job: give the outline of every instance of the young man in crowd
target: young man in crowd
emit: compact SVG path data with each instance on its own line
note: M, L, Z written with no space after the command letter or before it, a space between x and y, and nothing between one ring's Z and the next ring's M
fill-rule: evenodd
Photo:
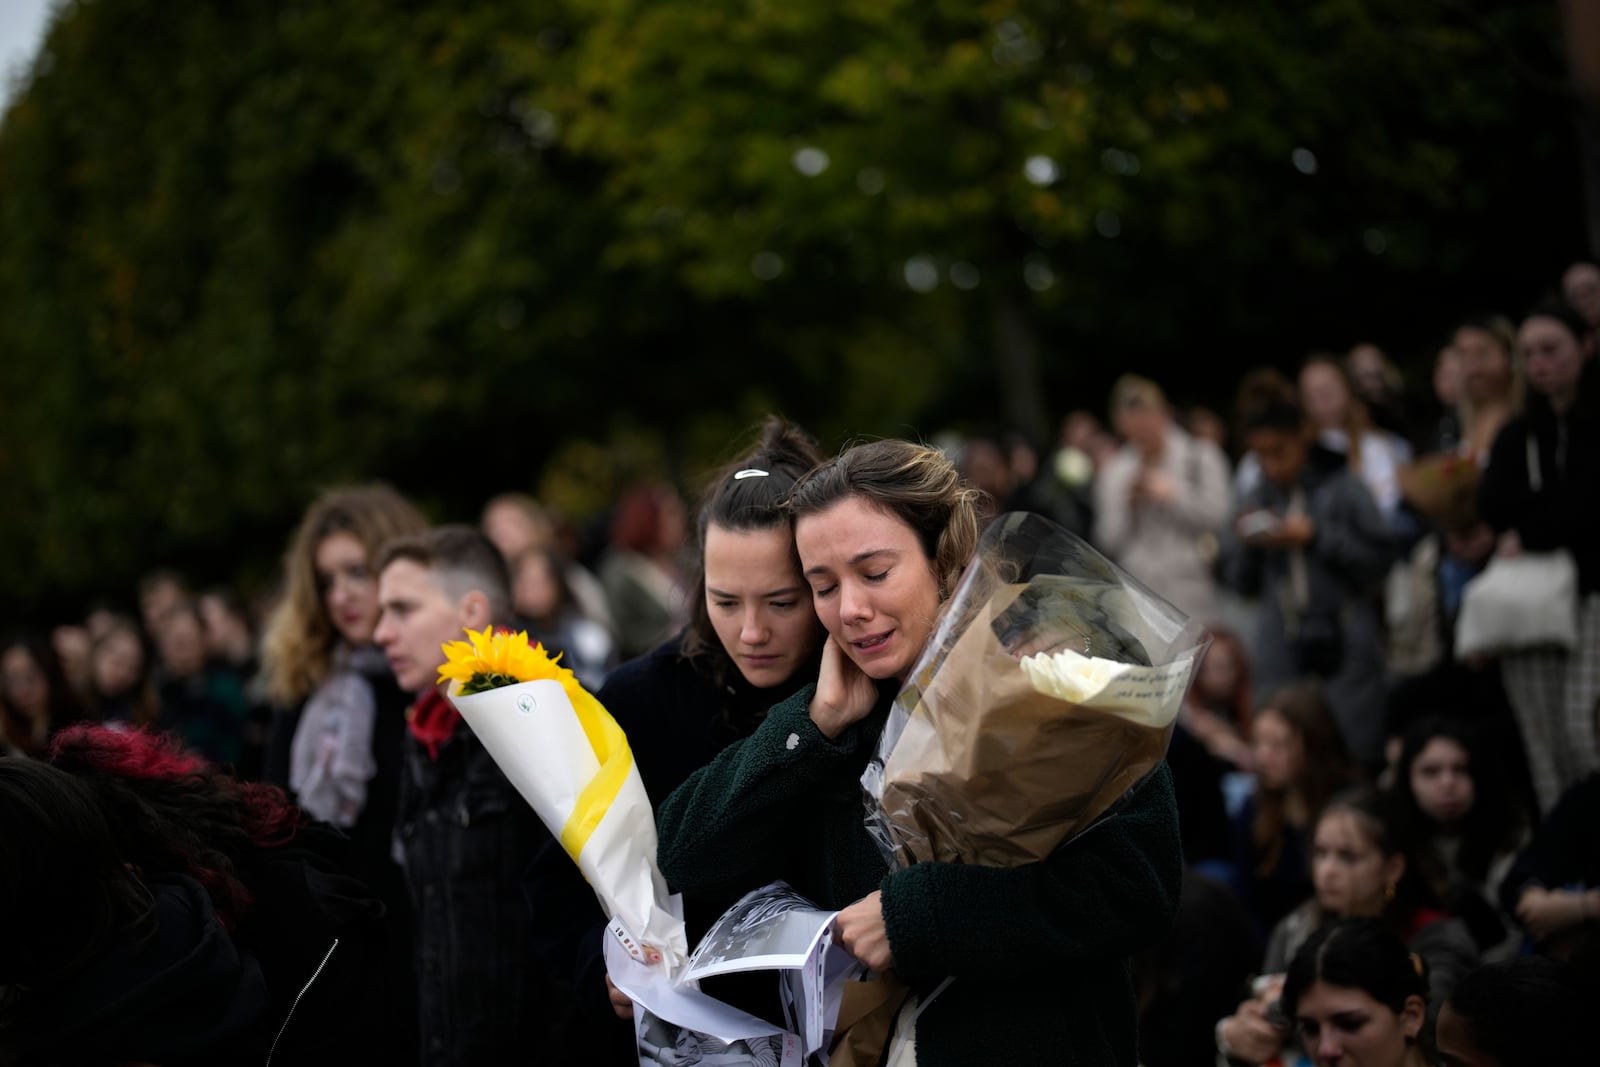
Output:
M1261 596L1261 611L1254 660L1257 683L1265 694L1301 678L1322 678L1323 692L1352 754L1368 767L1380 764L1383 744L1382 713L1386 691L1382 634L1375 593L1397 555L1393 536L1370 493L1350 467L1348 459L1323 448L1298 407L1289 402L1269 402L1243 414L1245 441L1261 466L1262 481L1243 498L1233 529L1239 545L1230 568L1234 584L1244 593Z
M380 620L375 634L402 689L418 697L410 710L396 831L417 917L416 955L423 1064L427 1067L466 1067L479 1064L572 1062L565 1045L571 1006L570 992L556 988L531 943L533 921L523 891L524 874L549 835L442 693L438 680L445 642L464 639L464 630L505 623L512 613L505 564L492 543L470 526L445 526L386 544L379 561Z

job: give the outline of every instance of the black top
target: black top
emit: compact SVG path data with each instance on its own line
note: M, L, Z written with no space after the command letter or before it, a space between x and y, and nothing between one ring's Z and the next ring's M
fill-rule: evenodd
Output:
M1593 492L1600 479L1600 383L1592 366L1583 375L1578 402L1566 413L1558 416L1543 396L1531 394L1525 412L1507 422L1495 439L1479 489L1478 505L1484 519L1498 532L1515 528L1526 551L1570 550L1577 565L1581 593L1600 592L1600 507ZM1535 444L1535 459L1530 463L1528 448L1530 436Z

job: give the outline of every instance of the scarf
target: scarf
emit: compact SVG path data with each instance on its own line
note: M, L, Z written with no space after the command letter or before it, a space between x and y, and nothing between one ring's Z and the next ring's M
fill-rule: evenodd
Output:
M408 709L406 715L408 727L413 737L426 748L430 760L437 761L440 748L452 737L461 719L459 712L437 689L430 689Z

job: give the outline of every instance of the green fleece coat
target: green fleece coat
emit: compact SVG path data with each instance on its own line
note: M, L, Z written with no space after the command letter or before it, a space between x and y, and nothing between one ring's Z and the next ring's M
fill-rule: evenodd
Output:
M949 975L956 978L917 1020L919 1065L1048 1064L1136 1065L1136 1011L1128 957L1162 939L1171 928L1181 888L1182 862L1172 778L1164 763L1108 816L1043 861L1010 869L926 862L891 873L865 829L859 779L874 750L893 696L886 692L873 714L830 741L813 724L807 712L814 686L775 706L753 735L730 746L671 793L658 812L661 869L672 887L691 895L752 889L780 877L827 909L841 908L879 888L896 972L924 994Z

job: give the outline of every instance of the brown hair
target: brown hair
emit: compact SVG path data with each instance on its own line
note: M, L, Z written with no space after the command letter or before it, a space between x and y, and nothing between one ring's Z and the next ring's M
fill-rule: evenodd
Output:
M706 605L704 555L707 530L713 524L731 531L753 531L789 526L790 518L785 505L798 480L823 460L815 441L806 432L776 416L769 416L760 427L758 442L746 453L713 472L707 481L696 516L693 592L691 596L690 619L681 644L683 656L700 664L720 687L726 684L735 668L714 629ZM742 471L760 470L766 474L737 477ZM801 569L795 556L795 571Z
M327 613L315 566L317 546L334 533L348 533L363 545L370 566L386 540L427 529L426 520L408 500L384 484L328 489L311 505L294 534L284 558L284 594L267 625L262 646L263 670L270 697L284 705L299 704L327 678L337 634Z
M1344 389L1347 400L1346 414L1339 428L1345 433L1347 440L1347 466L1359 475L1362 461L1362 436L1372 429L1372 423L1364 401L1357 389L1346 364L1336 356L1325 353L1315 353L1306 358L1300 367L1300 379L1311 368L1321 366L1328 368L1336 377ZM1300 401L1302 411L1307 410L1302 390Z
M1230 692L1214 695L1218 702L1208 706L1212 712L1223 711L1227 720L1238 729L1248 735L1252 719L1250 653L1243 640L1233 631L1220 627L1210 629L1211 649L1222 647L1232 656L1237 667L1238 677ZM1202 699L1203 695L1195 692L1196 699Z
M1291 792L1298 793L1307 814L1307 829L1313 828L1328 800L1354 777L1344 741L1322 696L1320 683L1307 681L1280 689L1254 714L1256 724L1269 712L1281 717L1300 740L1303 754L1302 765L1297 779L1282 790L1260 790L1257 813L1252 829L1252 840L1258 852L1257 874L1264 876L1274 873L1282 857L1287 805Z
M510 580L506 562L492 542L477 528L464 525L444 525L388 542L380 552L377 569L379 574L397 561L410 561L428 570L441 588L454 600L471 591L479 591L488 599L490 622L503 623L511 620Z
M789 509L796 519L817 513L851 496L865 500L906 523L914 531L938 581L940 601L947 598L976 549L979 533L977 502L981 494L963 480L954 464L938 449L901 440L888 440L857 445L814 469L795 486Z

